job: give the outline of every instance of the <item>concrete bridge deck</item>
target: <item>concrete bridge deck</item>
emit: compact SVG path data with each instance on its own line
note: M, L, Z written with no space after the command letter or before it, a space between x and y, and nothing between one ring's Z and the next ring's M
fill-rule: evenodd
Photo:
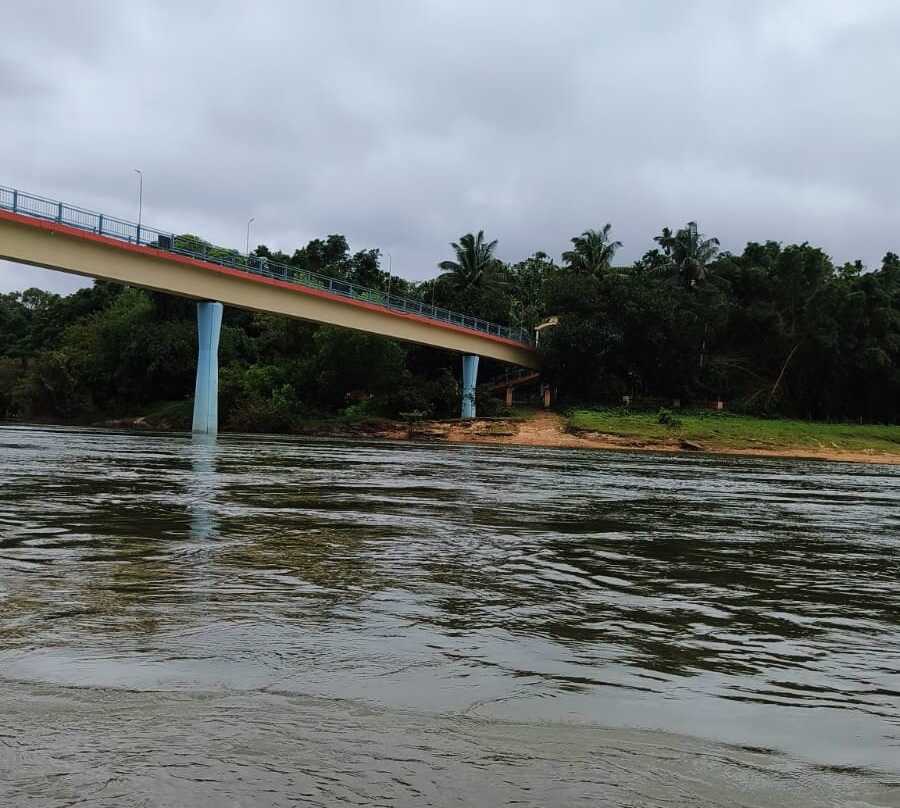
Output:
M177 248L175 235L24 193L0 186L0 259L112 281L197 299L273 313L324 324L331 324L406 341L484 357L534 369L541 368L541 354L524 333L481 320L299 270L234 252L218 251L220 257L190 255Z

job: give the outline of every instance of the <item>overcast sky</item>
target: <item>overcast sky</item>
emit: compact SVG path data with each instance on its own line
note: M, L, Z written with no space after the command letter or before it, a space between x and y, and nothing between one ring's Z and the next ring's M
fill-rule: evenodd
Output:
M391 254L394 273L414 280L430 277L460 234L481 229L499 241L498 256L512 262L540 249L558 257L574 234L612 222L623 264L644 254L661 228L696 220L727 249L740 251L747 240L810 241L840 261L859 258L874 268L887 250L900 251L900 5L893 0L218 0L32 0L0 3L0 183L122 217L137 219L139 167L144 175L143 222L161 229L196 233L225 246L243 249L248 218L255 217L251 241L290 251L312 238L343 232L354 250L375 247ZM85 282L78 278L0 263L0 293L33 285L64 292Z

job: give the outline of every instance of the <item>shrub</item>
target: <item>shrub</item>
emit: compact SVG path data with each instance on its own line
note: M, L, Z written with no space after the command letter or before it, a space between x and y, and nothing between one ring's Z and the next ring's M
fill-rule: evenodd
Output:
M664 425L671 430L677 430L682 428L683 424L682 420L666 408L661 408L657 416L658 423Z

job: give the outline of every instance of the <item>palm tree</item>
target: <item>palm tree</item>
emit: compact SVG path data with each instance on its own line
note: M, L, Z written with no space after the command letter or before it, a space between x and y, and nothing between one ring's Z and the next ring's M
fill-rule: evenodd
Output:
M654 237L654 241L658 243L662 249L664 254L667 258L671 256L672 248L673 236L671 228L667 227L664 227L659 236Z
M673 236L670 229L665 228L660 236L655 237L655 241L659 243L668 259L662 270L677 274L686 288L691 288L706 280L709 275L709 265L719 252L719 240L715 238L706 238L698 232L697 222L689 222L685 228L681 229Z
M470 233L462 236L458 243L454 242L451 246L456 254L456 261L441 261L437 267L443 272L439 278L449 278L463 291L482 285L499 263L493 255L498 241L485 242L483 231L479 230L476 236Z
M596 276L609 272L616 252L623 244L618 241L610 241L611 224L607 223L601 230L586 230L582 234L571 239L574 248L563 253L562 257L570 269L578 273Z

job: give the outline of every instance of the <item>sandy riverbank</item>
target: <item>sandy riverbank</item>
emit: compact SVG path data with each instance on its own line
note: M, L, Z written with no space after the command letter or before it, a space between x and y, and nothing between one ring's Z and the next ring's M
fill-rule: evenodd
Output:
M681 453L701 451L724 454L769 457L785 457L818 459L830 461L900 465L900 454L891 454L874 451L851 451L823 446L815 447L766 446L741 448L705 444L699 449L686 448L679 438L638 440L614 435L589 432L567 432L565 420L555 413L540 412L530 419L522 421L499 421L474 420L470 422L431 422L410 430L409 438L418 437L457 443L462 442L485 444L609 450L649 451Z
M638 438L583 430L570 430L565 419L558 414L541 411L524 420L502 419L475 419L471 421L426 421L409 426L396 422L357 424L352 422L328 421L316 422L297 434L313 435L318 437L377 438L396 440L428 440L438 442L603 450L691 453L703 452L728 455L817 459L826 461L900 465L900 449L895 453L873 449L852 450L824 445L812 446L773 445L760 442L758 446L739 447L707 441L700 444L685 441L678 436ZM148 422L144 417L104 421L96 426L133 429L172 429L167 425Z

